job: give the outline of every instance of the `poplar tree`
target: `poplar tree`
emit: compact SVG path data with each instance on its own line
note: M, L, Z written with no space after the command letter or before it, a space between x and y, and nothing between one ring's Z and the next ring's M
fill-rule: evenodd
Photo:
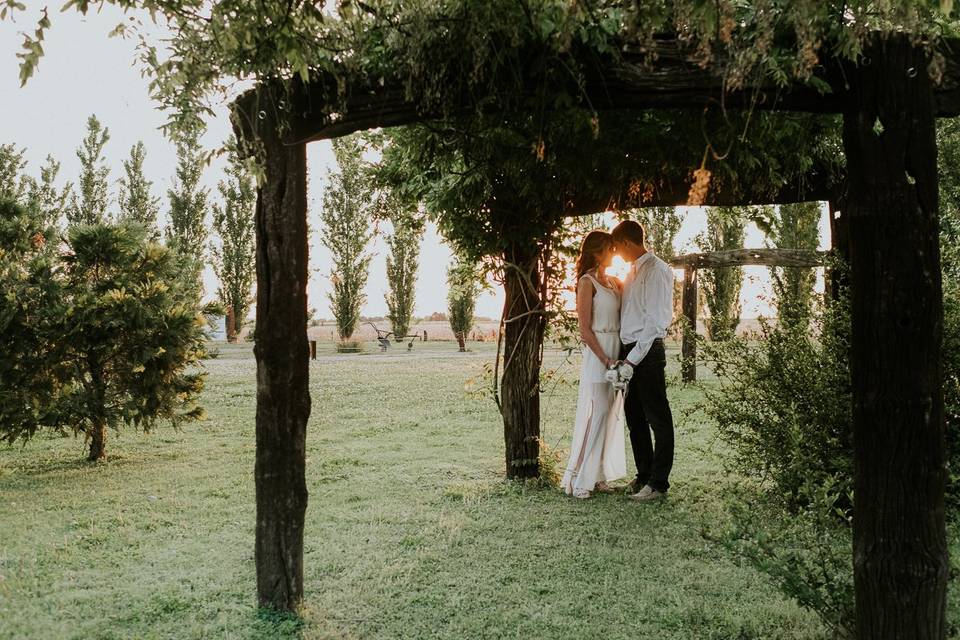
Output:
M757 223L766 234L770 244L776 248L797 249L816 251L819 245L819 222L821 215L821 207L819 202L807 202L764 208L769 214ZM816 272L809 268L787 267L770 267L772 282L780 323L788 328L804 331L808 330L813 310L813 300Z
M196 135L185 135L177 141L178 164L172 189L168 190L168 196L170 208L170 223L166 231L168 244L184 261L187 275L195 284L198 295L202 292L202 277L208 233L205 221L208 208L209 190L199 185L205 160L203 152Z
M448 293L447 299L448 307L448 318L451 329L459 345L459 351L464 352L466 348L465 344L467 336L473 326L476 302L481 288L476 266L463 256L455 254L453 262L449 265L447 273Z
M386 258L386 272L389 288L384 297L388 308L388 313L395 339L399 340L409 333L415 302L415 288L423 231L422 221L409 214L398 214L393 216L393 233L387 237L386 242L389 252Z
M350 339L358 326L361 308L366 299L363 291L368 279L371 256L367 248L372 235L369 222L375 211L376 204L371 183L363 169L361 137L347 136L333 141L333 148L339 169L329 174L327 187L323 199L321 241L331 252L333 267L331 275L333 290L329 296L340 340Z
M72 183L68 182L62 189L58 189L55 182L62 165L49 154L41 168L39 180L29 179L26 200L28 208L34 210L41 224L57 226L66 209L68 200L70 199L73 187Z
M213 204L213 224L220 241L219 245L211 244L210 250L214 269L220 282L218 297L226 311L225 329L228 342L236 342L238 335L244 324L251 300L251 291L255 277L255 250L254 213L256 194L253 181L242 160L232 154L226 171L227 179L219 181L218 188L223 204Z
M129 159L122 161L125 174L119 181L119 192L118 205L121 220L129 220L141 223L155 234L157 230L157 221L160 205L160 199L151 193L152 182L146 179L143 169L145 155L144 143L140 141L131 147Z
M701 269L702 288L711 315L706 324L709 338L716 341L732 338L739 324L742 307L739 298L742 287L743 277L743 267ZM743 209L739 207L712 207L707 210L707 229L697 240L702 251L718 251L744 248L746 218Z
M637 210L628 216L641 224L644 228L647 243L654 253L663 260L668 261L676 255L676 250L674 244L682 223L682 217L675 207L651 207Z
M91 224L104 221L108 218L108 180L109 170L102 156L103 148L110 138L108 128L103 127L95 115L91 115L87 122L87 133L76 153L81 165L81 171L78 185L79 193L73 193L71 204L67 211L67 220L70 225L81 224Z
M1 144L0 149L0 198L5 198L17 202L22 202L28 185L23 173L27 163L24 157L24 149L18 150L14 144Z

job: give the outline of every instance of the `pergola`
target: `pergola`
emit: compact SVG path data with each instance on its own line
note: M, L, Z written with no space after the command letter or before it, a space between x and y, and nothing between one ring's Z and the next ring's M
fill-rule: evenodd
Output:
M684 382L692 382L696 380L696 334L699 294L697 273L700 268L724 268L753 265L773 267L808 268L820 267L824 264L826 253L822 252L783 248L775 249L767 248L751 249L745 248L733 250L686 254L669 260L671 266L683 269L684 274L683 281L681 306L686 325L682 335L681 356L681 374Z
M722 78L690 61L681 44L668 39L659 41L656 61L632 52L588 61L583 90L597 111L702 107L709 101L722 101L726 107L842 114L847 171L842 191L807 179L808 189L758 201L748 194L734 202L712 193L704 204L770 204L803 200L829 200L838 205L847 228L838 252L849 257L853 323L852 361L857 508L854 526L854 561L859 635L863 638L942 638L948 570L944 509L944 431L941 386L942 301L939 255L935 117L960 114L959 42L941 43L947 71L938 85L927 72L930 52L904 34L884 34L868 40L861 65L833 63L820 75L834 90L825 96L803 84L783 88L762 84L724 95ZM306 316L307 252L306 143L369 128L410 124L449 114L424 112L408 99L398 78L351 77L345 69L343 77L319 76L309 82L265 83L239 99L234 114L239 139L255 144L265 170L257 200L257 358L256 551L259 602L293 610L302 599L303 522L307 501L305 478L305 429L310 410ZM644 206L685 204L686 188L654 194ZM571 203L570 213L590 213L607 208L607 203ZM463 115L476 111L475 96L460 96ZM622 199L611 191L610 202Z

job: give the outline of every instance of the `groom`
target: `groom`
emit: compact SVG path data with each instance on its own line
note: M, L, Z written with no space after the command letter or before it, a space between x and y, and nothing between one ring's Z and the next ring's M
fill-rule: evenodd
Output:
M632 265L623 285L620 332L622 365L634 369L627 388L624 409L638 476L628 486L630 498L642 502L657 500L665 496L669 487L668 478L673 464L674 448L674 430L672 416L666 393L664 337L672 320L674 275L669 265L646 249L644 228L635 221L627 220L618 224L612 232L616 253ZM651 440L651 430L656 444L655 449Z

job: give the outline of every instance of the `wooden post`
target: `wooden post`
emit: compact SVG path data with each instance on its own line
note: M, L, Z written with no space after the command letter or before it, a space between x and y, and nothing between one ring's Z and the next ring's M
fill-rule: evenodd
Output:
M682 306L685 323L682 338L681 358L682 380L686 382L692 382L696 380L696 348L698 305L697 267L692 265L685 265L682 297Z
M941 351L943 318L938 224L938 185L933 93L927 53L906 34L890 34L875 37L865 49L863 63L848 74L852 83L842 129L849 185L844 214L848 217L852 324L851 363L855 473L854 568L857 637L866 640L903 638L938 640L946 637L946 587L949 570L945 530L945 450L941 370Z
M316 360L317 356L317 340L309 340L310 356L310 360Z
M259 148L265 176L257 192L256 217L256 259L257 287L255 355L257 366L256 451L254 468L256 501L255 552L258 604L282 611L297 612L303 599L303 542L307 492L305 478L305 446L306 426L310 411L306 291L308 267L306 144L284 144L279 137L284 112L279 98L267 89L245 96L234 113L234 124L240 139Z
M831 237L831 249L834 261L838 264L827 270L827 300L836 300L844 288L848 287L849 251L849 241L848 218L835 201L828 201L828 207Z

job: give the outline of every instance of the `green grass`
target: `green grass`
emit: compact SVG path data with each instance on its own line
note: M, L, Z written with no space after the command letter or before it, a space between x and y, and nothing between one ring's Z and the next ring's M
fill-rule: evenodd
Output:
M258 613L254 605L253 484L255 367L249 344L221 347L219 357L206 363L209 375L204 401L210 418L178 432L162 428L147 436L128 431L109 440L107 462L88 466L80 439L41 437L22 447L0 448L0 638L683 638L819 638L826 634L814 615L783 599L766 578L706 540L700 532L725 520L721 497L733 481L724 474L709 425L689 414L699 401L699 392L672 384L670 394L677 420L677 458L669 502L640 506L614 495L578 502L556 492L502 481L502 426L492 400L466 397L464 385L492 355L490 346L458 355L453 344L416 344L413 351L322 358L310 364L313 411L308 430L308 507L305 546L305 608L303 621ZM573 386L552 383L542 400L547 443L567 447L576 396ZM575 364L561 369L574 378Z

